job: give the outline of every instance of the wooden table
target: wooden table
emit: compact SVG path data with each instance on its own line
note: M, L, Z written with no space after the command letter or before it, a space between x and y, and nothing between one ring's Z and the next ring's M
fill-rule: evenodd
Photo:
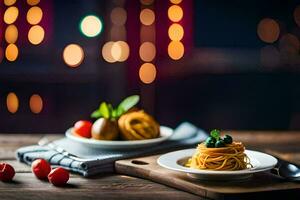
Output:
M15 150L19 147L34 144L45 135L4 134L0 134L0 162L6 162L11 164L15 167L16 171L14 182L10 183L6 183L0 182L0 200L22 199L26 200L45 199L86 199L88 198L99 199L166 199L172 197L172 199L204 199L197 196L146 180L117 174L110 174L87 179L72 173L68 186L64 188L57 188L46 182L36 179L31 172L30 167L15 160ZM256 149L271 153L300 164L300 132L248 131L230 131L235 139L244 142L249 149ZM49 137L56 138L63 137L60 135L49 135Z

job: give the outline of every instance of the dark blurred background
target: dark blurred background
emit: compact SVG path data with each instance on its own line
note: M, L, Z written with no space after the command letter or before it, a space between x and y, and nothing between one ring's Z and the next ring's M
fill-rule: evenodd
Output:
M299 55L300 43L300 1L292 0L247 0L243 1L233 0L222 1L212 0L88 0L2 0L0 7L0 132L15 133L62 133L80 119L89 119L90 113L98 107L101 101L111 102L115 105L129 94L140 94L142 99L140 106L148 112L154 115L161 124L175 127L182 121L189 121L205 129L272 129L277 130L300 129L300 59Z

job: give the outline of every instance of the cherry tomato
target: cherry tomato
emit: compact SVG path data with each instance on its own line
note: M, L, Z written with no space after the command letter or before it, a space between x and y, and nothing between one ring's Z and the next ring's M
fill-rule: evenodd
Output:
M35 159L37 160L33 161L31 166L32 170L32 171L38 179L47 179L47 177L51 170L51 166L50 165L46 160L42 159Z
M88 121L82 120L79 121L75 123L73 131L75 135L87 138L90 138L91 136L91 131L92 123Z
M55 169L54 169L49 173L48 178L49 182L56 186L62 186L66 184L68 182L69 178L69 172L66 170L60 167L59 167Z
M13 178L15 174L15 172L14 168L10 165L6 163L0 163L0 180L6 182L11 181Z

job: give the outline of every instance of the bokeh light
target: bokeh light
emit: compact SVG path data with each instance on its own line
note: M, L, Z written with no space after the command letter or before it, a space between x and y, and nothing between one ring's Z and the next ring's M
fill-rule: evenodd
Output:
M15 4L16 0L4 0L4 4L7 6L11 6L11 5Z
M17 7L11 6L13 7L9 7L8 10L7 8L4 14L4 22L7 24L11 24L15 22L18 17L19 13L19 11Z
M69 44L64 48L63 55L63 59L66 64L71 67L77 67L83 62L84 58L84 52L82 48L82 47L77 44Z
M31 27L28 33L28 38L29 42L35 45L37 45L41 43L44 39L45 34L44 30L41 26L37 25Z
M296 23L300 28L300 6L297 6L295 9L293 14L295 22L296 22Z
M148 9L143 9L140 14L140 19L141 23L145 25L149 25L153 24L155 20L155 16L154 12L150 9L146 8Z
M155 58L156 54L156 50L155 45L151 42L145 42L140 46L139 53L141 60L142 60L146 62L150 62Z
M184 30L182 26L179 24L173 23L175 24L173 24L169 27L168 34L170 39L175 41L179 41L183 38L184 34Z
M30 97L29 104L29 105L31 112L37 114L41 112L43 108L43 101L40 95L36 94L34 94Z
M126 61L129 56L129 47L127 43L123 41L116 41L118 42L114 42L111 48L111 54L114 60L121 62Z
M171 21L175 22L179 22L183 17L183 11L181 7L177 5L172 5L168 10L168 16Z
M182 2L182 0L170 0L170 2L174 4L178 4Z
M177 60L183 57L184 53L184 45L179 41L171 41L168 46L168 54L173 60Z
M5 56L8 61L15 61L17 58L19 53L18 48L15 44L9 44L6 48L5 52Z
M272 43L279 39L278 38L280 33L280 28L278 23L274 20L269 18L265 18L260 21L257 28L257 33L260 39L265 42L268 43Z
M15 43L17 41L18 37L18 30L16 26L14 25L8 25L5 31L5 38L6 42L10 44L11 43Z
M80 24L80 29L83 34L88 37L94 37L100 34L101 31L103 26L101 21L98 17L93 15L89 15L89 16L84 17Z
M111 12L111 13L110 17L113 24L116 25L120 26L125 25L127 18L127 13L125 9L120 7L118 7L114 8Z
M139 72L139 76L141 81L146 84L150 84L151 83L155 80L157 72L155 65L151 63L145 63L140 67Z
M33 7L32 7L28 10L27 15L26 17L29 24L34 25L38 24L42 20L43 14L43 12L41 8L36 6L35 6Z
M140 3L144 5L149 5L153 4L154 0L140 0Z
M116 62L117 61L113 58L112 53L112 47L114 44L114 42L110 41L108 42L107 42L103 45L102 50L102 56L104 59L106 61L110 63Z
M18 110L19 106L19 102L18 98L16 94L12 92L10 92L7 96L6 100L7 108L10 113L16 113Z
M27 4L31 5L32 6L36 5L41 1L39 0L27 0Z

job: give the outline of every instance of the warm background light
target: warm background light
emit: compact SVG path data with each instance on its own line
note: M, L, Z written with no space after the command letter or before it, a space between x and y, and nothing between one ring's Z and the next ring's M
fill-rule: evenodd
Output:
M31 27L28 33L28 38L29 42L35 45L36 45L40 44L43 40L45 35L44 29L40 26L38 25L36 25Z
M11 24L15 22L18 17L19 13L19 11L17 7L11 6L13 7L10 7L5 11L4 16L4 22L7 24Z
M40 23L41 19L42 21L43 14L42 9L36 6L32 7L28 10L27 15L26 17L29 24L35 25L39 23Z
M298 36L292 35L294 34L287 33L280 38L279 43L279 47L281 52L284 53L293 54L295 55L299 53L300 47L300 43L297 37Z
M279 39L278 38L280 33L280 31L279 24L274 20L269 18L265 18L260 21L257 28L257 33L260 39L265 42L268 43L272 43Z
M12 92L8 94L6 100L7 108L10 113L16 113L19 107L19 101L17 95L14 93Z
M183 17L183 11L181 7L177 5L172 5L168 10L168 16L171 21L175 22L179 22Z
M4 4L7 6L11 6L11 5L15 4L16 0L4 0Z
M43 108L43 101L40 95L36 94L34 94L30 97L29 104L30 109L32 112L33 113L37 114L41 112Z
M111 30L110 31L110 37L112 41L122 40L126 40L126 27L124 26L112 26Z
M153 24L155 20L155 16L154 12L150 9L143 9L140 14L140 19L141 23L145 25L149 25Z
M169 27L168 34L170 39L175 41L179 41L183 38L184 34L184 30L182 26L179 24L175 24L177 23L173 24Z
M126 61L129 56L129 47L127 43L123 41L116 41L118 42L114 42L111 48L111 54L114 60L121 62Z
M114 8L111 12L111 13L110 17L113 24L119 26L125 25L127 18L127 13L125 9L120 7L118 7Z
M261 64L263 67L272 68L277 67L280 63L280 54L278 50L274 46L270 45L263 47L260 52L260 58Z
M110 41L108 42L107 42L103 45L102 50L102 55L105 61L109 62L110 63L116 62L117 61L113 58L112 53L112 47L114 44L114 42Z
M155 65L154 65L151 63L145 63L140 67L139 71L139 75L140 79L143 83L148 84L152 83L155 79L156 77L156 73L157 73Z
M154 44L150 42L145 42L140 46L139 53L141 60L142 60L146 62L151 62L155 57L156 53L156 49Z
M84 59L84 52L82 48L82 47L77 44L69 44L64 48L63 55L63 59L66 64L71 67L77 67L81 64Z
M100 19L96 16L92 15L88 16L87 16L81 21L80 25L80 29L83 34L88 37L94 37L100 34L100 33L102 29L102 23Z
M8 25L5 31L5 39L7 43L15 43L17 41L18 37L18 30L16 26L14 25Z
M41 1L39 0L27 0L27 4L31 5L32 6L36 5Z
M5 56L8 61L15 61L17 59L19 51L18 53L18 49L16 45L14 44L9 44L6 48L5 52Z
M170 2L174 4L178 4L182 2L182 0L170 0Z
M177 60L183 57L184 53L184 45L179 41L171 41L168 46L168 54L173 60Z

